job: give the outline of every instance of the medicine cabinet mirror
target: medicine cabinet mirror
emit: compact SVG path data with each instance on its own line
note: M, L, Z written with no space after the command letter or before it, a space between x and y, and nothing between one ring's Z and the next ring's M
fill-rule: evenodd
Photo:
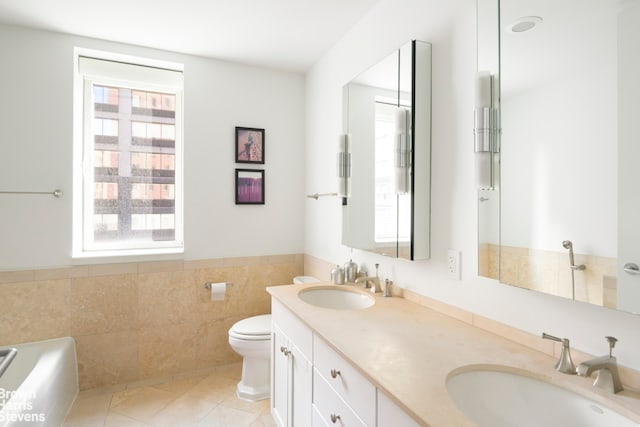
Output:
M480 40L498 20L482 18L497 13L499 18L499 67L501 131L501 164L499 188L492 195L501 194L499 203L489 200L492 194L479 191L478 206L480 226L479 270L481 275L497 278L503 283L625 311L640 313L640 275L633 270L640 262L640 195L637 189L640 171L636 165L640 152L637 136L637 122L640 115L640 50L637 46L640 39L640 1L596 0L478 0L478 36ZM495 240L499 223L499 244ZM495 218L499 204L499 222Z
M343 88L343 123L351 158L351 196L343 199L343 218L342 243L347 246L389 256L413 260L429 259L430 253L430 185L431 119L431 44L419 41L411 41L352 80Z

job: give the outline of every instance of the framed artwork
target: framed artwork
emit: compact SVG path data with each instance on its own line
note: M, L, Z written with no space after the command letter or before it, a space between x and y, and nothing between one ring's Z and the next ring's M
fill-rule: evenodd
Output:
M235 127L235 159L236 163L240 163L265 164L265 130L257 128Z
M265 177L264 170L246 169L235 169L235 194L236 204L265 204Z

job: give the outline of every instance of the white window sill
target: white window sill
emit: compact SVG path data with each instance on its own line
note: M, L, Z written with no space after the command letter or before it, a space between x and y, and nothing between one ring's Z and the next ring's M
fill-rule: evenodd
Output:
M105 258L128 257L140 257L160 255L183 254L184 250L183 246L178 248L168 248L146 249L133 249L111 250L102 250L78 252L72 254L72 259L77 260L85 260Z

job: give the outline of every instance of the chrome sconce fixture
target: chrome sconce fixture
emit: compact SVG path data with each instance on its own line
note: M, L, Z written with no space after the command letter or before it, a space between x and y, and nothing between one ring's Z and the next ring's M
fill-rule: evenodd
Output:
M351 163L350 142L350 134L344 134L340 136L339 148L337 156L338 197L347 198L350 196Z
M404 108L400 108L396 111L395 122L395 128L396 132L394 152L395 184L395 192L398 194L406 194L410 192L411 186L411 164L412 160L411 135L411 116L410 111Z
M499 152L499 125L498 110L494 106L494 92L493 77L488 71L481 71L476 74L475 89L474 136L474 145L476 156L476 183L479 189L494 189L497 184L497 155Z
M350 197L351 181L351 163L350 142L350 134L342 134L339 139L339 148L336 157L336 172L338 184L338 192L320 193L309 194L305 197L317 200L322 197L332 197L336 196L342 199L342 204L347 205L347 198Z

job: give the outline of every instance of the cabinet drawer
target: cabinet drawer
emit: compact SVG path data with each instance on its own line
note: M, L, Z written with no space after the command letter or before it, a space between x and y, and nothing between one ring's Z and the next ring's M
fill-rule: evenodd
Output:
M379 390L377 391L378 401L377 409L378 413L378 426L385 427L385 426L404 427L419 427L418 423L406 413L387 396Z
M314 419L320 418L327 426L354 427L362 427L373 426L374 424L365 423L338 395L323 377L322 377L314 367L313 386L313 397ZM370 402L371 407L375 412L375 400ZM320 425L318 422L313 425Z
M314 406L312 409L312 422L311 427L329 427L324 421L322 417L322 415L318 409Z
M291 341L295 343L298 348L307 359L312 360L312 340L313 334L310 328L303 323L299 318L292 313L283 305L277 300L272 298L272 320Z
M371 426L375 425L376 407L376 388L359 372L354 367L335 351L322 339L314 335L313 342L313 364L318 373L356 413L363 420L366 425Z

